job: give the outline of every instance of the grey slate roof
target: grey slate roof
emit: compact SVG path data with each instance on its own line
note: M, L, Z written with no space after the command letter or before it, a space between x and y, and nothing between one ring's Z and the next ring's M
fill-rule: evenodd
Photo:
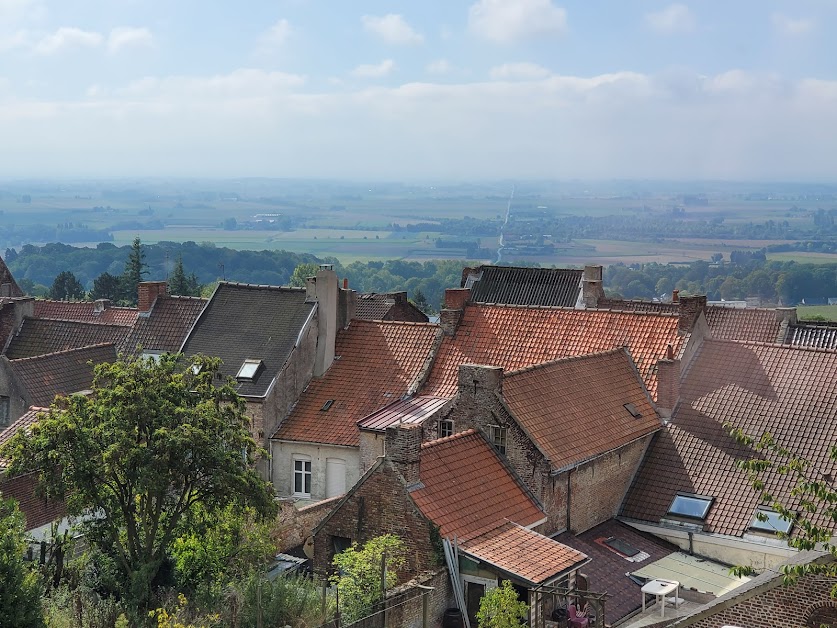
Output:
M579 296L583 271L579 269L553 269L492 266L484 265L474 269L466 269L463 273L462 287L471 288L470 301L481 303L493 303L513 305L529 305L575 307Z
M221 358L223 374L234 378L245 360L263 360L263 366L252 381L240 380L237 389L240 395L260 397L265 395L273 379L278 375L293 349L300 333L316 305L312 302L306 303L306 289L221 282L185 340L181 350L187 357L199 353Z
M119 345L121 352L132 354L141 346L144 351L177 352L206 304L208 299L196 297L169 295L158 295L150 312L140 313L123 344Z
M25 318L18 332L11 337L5 355L11 360L31 357L104 343L112 343L119 345L131 329L125 326L110 324L104 324L64 320Z

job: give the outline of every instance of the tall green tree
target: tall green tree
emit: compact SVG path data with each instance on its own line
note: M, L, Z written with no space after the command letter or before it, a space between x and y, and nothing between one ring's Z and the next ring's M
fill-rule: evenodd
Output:
M136 305L138 297L138 285L148 273L148 266L145 260L145 253L139 237L137 236L133 241L121 280L124 297L130 303Z
M290 287L305 287L307 278L316 275L319 269L319 265L312 263L303 263L296 266L290 278L289 283Z
M94 279L93 288L90 294L90 298L94 300L101 299L108 299L112 301L119 301L122 297L122 286L120 278L105 272Z
M39 628L45 625L42 612L41 599L41 589L37 572L25 564L24 557L26 549L24 517L18 508L17 502L12 499L3 499L0 494L0 628Z
M62 271L55 278L49 292L49 298L57 300L84 300L85 292L84 288L72 272L68 271Z
M185 296L200 296L202 287L199 283L194 272L187 276L184 270L182 256L183 254L179 255L171 276L168 281L169 289L170 294Z
M235 393L234 382L217 378L220 360L199 356L183 362L168 354L156 362L138 357L96 366L92 394L59 399L28 434L20 430L2 453L11 459L10 473L37 471L40 490L49 497L66 500L69 514L82 517L86 539L103 553L115 557L124 584L123 599L139 618L153 600L152 583L170 554L171 545L198 506L211 515L219 513L230 504L253 507L262 518L276 513L270 485L261 479L254 466L257 447L249 433L243 400Z

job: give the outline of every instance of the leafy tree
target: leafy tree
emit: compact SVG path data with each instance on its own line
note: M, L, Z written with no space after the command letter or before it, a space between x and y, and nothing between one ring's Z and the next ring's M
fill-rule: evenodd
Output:
M425 295L420 289L416 288L413 293L412 303L426 315L430 315L434 314L433 309L430 304L429 304Z
M504 580L501 586L487 591L480 601L480 606L477 615L479 628L520 628L525 625L528 608L527 604L519 599L517 594L510 581Z
M397 570L402 567L405 561L406 550L402 541L397 535L387 534L369 540L361 548L354 542L349 548L334 556L333 563L339 573L332 577L332 582L337 585L340 611L343 623L350 623L369 614L374 604L382 600L385 592L397 584ZM382 583L382 568L385 564L385 579Z
M40 584L37 573L26 565L23 559L26 549L24 517L18 508L17 502L12 499L3 499L0 494L0 584L0 628L33 628L45 625L42 613Z
M17 251L13 248L6 248L3 256L6 263L12 263L17 259L18 255Z
M189 296L200 296L201 292L201 287L198 282L196 275L193 273L187 276L184 271L182 255L179 255L171 276L168 281L169 289L170 293L174 295Z
M128 302L135 305L138 297L138 285L148 273L148 266L145 260L145 252L138 235L133 241L121 280L123 292Z
M316 275L319 269L319 265L312 263L303 263L296 266L289 280L289 285L293 287L305 287L307 278Z
M113 555L122 574L123 598L133 613L143 613L152 601L152 583L169 555L172 544L198 506L215 515L231 503L252 506L261 517L275 513L272 491L253 468L256 445L249 433L243 400L236 394L232 381L216 380L220 360L199 356L180 363L176 356L165 355L158 363L138 357L97 365L91 395L58 399L28 435L20 430L2 453L11 459L10 472L38 471L40 490L49 497L65 499L69 514L83 517L82 527L88 542L103 553Z
M82 285L71 271L62 271L55 278L49 292L49 298L57 300L79 300L83 299L85 295L85 291Z
M120 300L122 296L122 285L119 278L105 271L94 280L93 287L89 297L94 300L101 299L108 299L115 302Z

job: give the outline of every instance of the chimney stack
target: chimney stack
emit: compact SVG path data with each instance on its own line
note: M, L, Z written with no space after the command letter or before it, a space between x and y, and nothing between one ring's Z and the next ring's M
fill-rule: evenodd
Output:
M503 367L473 364L462 364L459 368L458 377L459 395L469 395L476 396L483 393L502 393L503 372L504 373Z
M603 287L603 267L600 265L586 265L584 269L582 277L582 292L581 296L583 304L585 308L596 308L600 300L605 298Z
M385 444L385 454L404 478L408 487L420 483L420 454L423 430L420 424L400 424L389 426L386 431Z
M445 289L444 306L440 313L440 324L444 334L450 336L454 335L463 314L465 305L468 301L470 297L470 289L461 288L463 289Z
M315 277L311 277L306 279L307 301L315 300L318 304L318 326L317 349L313 375L320 378L334 362L336 337L338 321L338 306L340 299L337 275L330 264L322 264Z
M674 358L672 345L668 344L666 351L666 358L657 361L657 407L660 415L667 419L671 417L674 408L679 398L680 390L681 360Z
M145 282L140 282L138 286L138 309L140 313L145 313L150 312L157 297L168 293L168 286L166 281L147 281Z
M672 303L675 304L679 303L679 290L677 289L673 289L672 294Z
M682 334L691 332L698 317L706 309L707 303L707 297L704 295L690 296L678 297L679 309L678 332Z

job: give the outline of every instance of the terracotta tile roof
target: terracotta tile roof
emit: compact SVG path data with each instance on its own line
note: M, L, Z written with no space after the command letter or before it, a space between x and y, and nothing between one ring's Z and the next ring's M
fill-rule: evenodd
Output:
M118 346L130 332L130 328L120 325L49 319L25 318L18 332L10 338L5 354L10 360L30 357L98 344L113 343Z
M495 529L508 520L524 526L533 526L545 518L539 506L482 435L473 429L452 436L424 443L421 448L419 474L421 485L410 493L420 510L439 527L444 537L456 537L463 542Z
M113 344L102 344L33 357L14 360L10 360L11 367L23 384L33 405L46 406L51 404L55 396L75 393L90 388L93 380L93 365L104 362L113 362L116 358L116 351Z
M837 323L809 323L801 322L801 324L790 326L784 343L798 347L802 347L828 349L837 349Z
M365 320L398 320L410 322L428 322L428 317L418 308L409 301L406 292L379 293L365 293L357 295L354 318Z
M38 419L38 415L49 410L45 407L31 406L28 410L15 421L0 432L0 449L7 444L16 433L21 430L29 431ZM0 458L0 467L5 466L4 462Z
M705 314L712 338L719 340L737 340L755 342L777 343L781 341L781 320L775 309L749 308L733 308L718 306L707 306Z
M436 324L353 320L349 328L337 334L335 353L338 357L323 377L313 379L301 396L295 408L274 435L274 439L359 446L358 420L404 396L428 360L439 329ZM330 399L332 403L326 411L321 410Z
M420 424L450 403L451 399L422 396L417 396L394 402L377 411L370 414L358 421L358 428L374 431L385 432L388 426L400 424Z
M643 565L648 564L679 551L678 547L651 535L642 533L614 519L611 519L577 536L567 533L559 534L554 540L586 554L592 561L583 567L583 573L587 576L590 590L608 594L605 612L605 624L611 625L641 607L641 585L628 577L628 573ZM613 538L626 542L635 549L644 554L641 562L633 562L624 555L606 545L604 541Z
M621 348L608 352L564 359L506 374L503 383L503 395L511 411L550 460L554 470L561 469L615 449L661 428L661 421L626 350ZM636 419L624 404L633 404L632 409L642 415Z
M462 287L471 288L471 301L485 303L575 307L579 296L583 271L579 269L560 269L512 267L484 265L473 269L467 269L463 274Z
M70 320L94 323L116 324L130 327L135 321L138 315L138 310L134 308L111 306L97 313L95 302L73 302L36 299L34 303L34 317L65 320Z
M675 355L679 354L687 337L678 335L678 316L669 315L599 310L468 304L454 335L445 337L434 363L432 372L421 394L437 396L454 396L456 392L459 365L467 363L500 366L507 370L515 370L560 358L599 352L627 345L651 395L656 395L656 362L665 357L667 344L672 344Z
M124 341L120 346L120 352L134 353L137 347L142 347L145 351L178 352L190 330L200 315L209 300L197 297L158 295L150 311L139 316Z
M533 585L541 584L585 563L588 557L582 552L514 523L506 522L496 528L466 542L462 546L463 551L508 573L513 574Z
M604 299L599 301L599 308L625 311L678 314L680 310L679 304L670 302L660 302L635 299Z
M253 380L239 380L237 387L238 393L245 396L261 397L265 395L270 385L287 361L316 304L306 301L305 289L221 282L199 316L181 351L186 355L204 354L220 358L223 362L220 370L223 375L235 378L245 360L261 360L263 364Z
M837 438L837 352L772 345L706 340L700 347L681 384L681 400L672 417L672 423L659 433L653 442L623 506L623 516L657 523L664 516L677 492L683 492L715 497L704 524L705 531L738 536L747 531L759 501L743 473L733 466L737 459L754 457L756 453L736 443L723 429L725 421L755 437L769 431L778 443L808 460L819 473L837 473L837 466L828 455ZM767 477L767 489L792 509L799 500L790 496L791 478L774 472Z
M26 530L29 531L51 523L62 518L66 515L66 509L63 501L49 500L36 496L37 477L36 473L28 473L14 478L0 479L0 493L3 498L13 498L18 501L19 507L26 520Z

